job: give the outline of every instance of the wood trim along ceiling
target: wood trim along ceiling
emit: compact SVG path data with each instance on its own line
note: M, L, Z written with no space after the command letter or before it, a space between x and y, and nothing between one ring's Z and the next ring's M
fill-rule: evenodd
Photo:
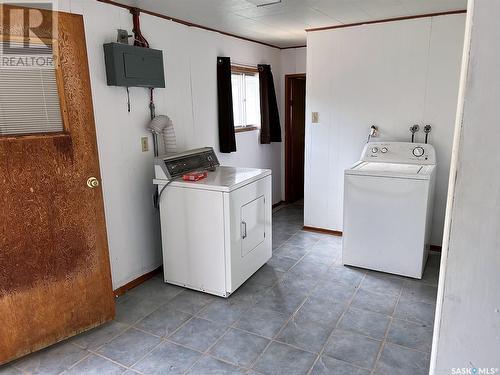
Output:
M280 50L296 49L302 48L306 48L308 46L306 45L299 45L297 46L281 47L280 46Z
M278 49L282 49L280 47L275 45L245 37L234 34L213 28L201 25L187 21L179 19L155 12L149 11L145 9L133 7L128 5L122 4L118 2L111 0L97 0L97 1L130 10L134 8L139 10L142 13L147 14L158 17L163 19L181 24L186 26L199 28L201 29L218 33L228 36L255 43Z
M123 4L113 0L97 0L97 1L118 7L130 10L133 9L138 9L140 12L154 16L190 27L194 27L243 40L282 50L291 49L305 48L305 45L282 47L268 43L245 37L235 34L216 29L169 16L167 15ZM343 28L378 23L406 20L419 18L441 16L446 15L466 13L465 9L461 10L458 10L443 12L424 14L384 19L375 20L356 23L338 25L334 26L328 26L317 28L313 28L305 29L306 32L318 31L332 29Z
M338 25L313 28L306 29L306 32L311 32L342 28L352 27L364 25L382 23L399 21L431 17L459 14L466 13L467 11L466 9L457 10L442 12L423 14L418 15L397 17L391 18L368 21L355 23Z

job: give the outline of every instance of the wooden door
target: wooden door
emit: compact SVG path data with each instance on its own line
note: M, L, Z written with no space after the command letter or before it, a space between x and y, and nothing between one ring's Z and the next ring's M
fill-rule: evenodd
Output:
M290 203L302 199L304 195L304 161L305 139L305 109L306 79L304 74L286 76L286 100L285 137L285 175L285 193L286 201Z
M114 317L114 301L112 291L102 193L100 186L91 189L86 182L89 177L100 179L94 119L83 22L82 16L44 11L40 13L11 12L10 18L2 17L1 31L12 33L2 38L26 38L26 17L48 17L57 16L58 36L54 38L50 29L38 31L42 37L54 40L57 64L59 93L64 120L64 132L0 137L0 364L47 346L110 320ZM5 5L0 9L4 16L12 8Z

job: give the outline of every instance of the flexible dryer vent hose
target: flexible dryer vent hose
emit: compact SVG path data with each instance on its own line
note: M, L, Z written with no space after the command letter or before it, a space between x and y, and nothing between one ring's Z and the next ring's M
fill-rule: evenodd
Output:
M152 119L148 126L149 130L153 133L161 137L163 141L164 149L164 153L172 153L177 151L176 144L176 138L174 126L172 120L168 116L164 115L158 115Z

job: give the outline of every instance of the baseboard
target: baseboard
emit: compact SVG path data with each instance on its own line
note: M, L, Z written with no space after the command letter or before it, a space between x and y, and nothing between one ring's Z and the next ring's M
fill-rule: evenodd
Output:
M284 201L280 201L272 205L272 209L273 209L277 207L282 205L283 203L284 205Z
M431 251L440 252L442 251L442 246L434 245L430 245L430 249Z
M319 233L328 234L341 237L343 235L342 231L336 231L327 229L308 226L303 226L303 230L306 231ZM430 246L429 250L437 252L441 252L442 250L442 246L434 245L430 245Z
M114 291L115 298L124 294L128 291L134 288L162 272L162 266L161 266L131 281L115 290ZM342 237L342 231L338 231L308 226L303 226L303 230L306 231L319 233ZM441 252L442 247L437 245L430 245L430 251ZM283 204L283 200L274 205L273 204L273 208Z
M303 226L303 230L306 231L319 233L328 234L330 235L342 237L342 231L338 231L321 228L314 227L308 226Z
M155 276L156 275L162 272L162 266L159 267L131 281L115 290L114 289L114 293L115 297L118 297L124 294L128 291L134 288Z

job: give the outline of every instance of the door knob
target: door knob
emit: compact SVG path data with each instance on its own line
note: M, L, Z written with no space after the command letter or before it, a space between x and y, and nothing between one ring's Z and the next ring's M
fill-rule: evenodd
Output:
M89 177L86 182L88 187L91 188L95 188L99 186L99 180L97 178L93 177Z

